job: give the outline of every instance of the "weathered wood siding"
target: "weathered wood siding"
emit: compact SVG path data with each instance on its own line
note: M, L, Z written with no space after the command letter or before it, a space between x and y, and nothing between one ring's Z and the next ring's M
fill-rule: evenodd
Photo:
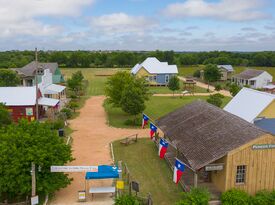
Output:
M250 194L255 194L257 191L265 189L267 190L271 190L275 189L275 149L252 150L252 146L256 144L275 144L275 137L270 135L266 135L229 153L227 157L225 186L225 190L229 189L234 188L242 189ZM238 165L246 165L246 176L245 183L241 184L236 184L235 179L236 181L236 171Z
M275 118L275 100L259 115L259 117L274 118Z
M213 164L218 163L224 163L224 169L221 171L212 171L211 174L211 179L213 183L219 190L219 191L224 192L225 190L225 183L227 168L226 166L227 156L224 157L214 162L213 163Z

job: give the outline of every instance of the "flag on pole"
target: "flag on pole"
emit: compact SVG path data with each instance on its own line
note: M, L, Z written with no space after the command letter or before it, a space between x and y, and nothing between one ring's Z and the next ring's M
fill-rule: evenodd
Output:
M165 154L167 151L168 145L169 145L167 141L165 139L161 138L160 140L159 147L159 156L162 160L164 158Z
M144 127L148 124L149 118L147 115L143 114L142 123L142 127L144 130Z
M150 136L152 140L157 130L157 127L152 123L150 123Z
M177 185L182 176L185 169L185 165L179 160L176 158L174 169L174 173L173 180Z

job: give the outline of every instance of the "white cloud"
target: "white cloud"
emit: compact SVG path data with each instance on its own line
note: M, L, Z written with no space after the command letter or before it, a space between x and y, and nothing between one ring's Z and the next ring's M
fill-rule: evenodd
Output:
M267 17L266 13L260 11L259 9L264 6L265 0L222 0L218 2L208 2L204 0L188 0L182 3L177 3L171 4L162 12L167 16L184 18L187 17L204 17L220 19L222 20L239 21L255 20L260 19Z
M48 35L60 32L60 26L52 25L44 23L41 21L37 20L37 18L42 17L48 17L75 16L79 15L82 8L87 5L91 4L96 0L32 0L0 0L0 23L1 27L0 36L3 37L18 35L18 34L25 35L39 36L42 35Z
M91 23L92 27L107 34L122 33L140 32L141 33L155 25L156 25L156 22L143 16L131 16L124 13L114 13L112 14L104 15L97 17L93 17Z

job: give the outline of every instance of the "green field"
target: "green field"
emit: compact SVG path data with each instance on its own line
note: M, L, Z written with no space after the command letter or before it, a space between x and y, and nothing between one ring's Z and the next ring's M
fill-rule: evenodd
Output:
M184 76L192 76L193 74L196 70L200 70L204 68L204 66L203 65L199 65L197 66L188 66L180 67L179 70L179 75ZM255 67L251 66L253 67L249 67L250 68L261 70L264 70L271 74L275 80L275 67ZM237 74L243 71L248 67L240 66L233 66L235 70L235 74Z
M145 113L152 119L155 120L182 106L192 102L195 100L202 99L200 100L205 100L209 97L201 96L202 97L194 96L186 96L181 98L179 97L156 97L152 96L146 103L146 108L144 112ZM132 126L126 125L125 122L130 119L133 120L134 118L135 117L131 116L124 112L119 108L114 108L109 104L105 102L104 105L108 118L108 123L110 126L117 127L125 128L134 127ZM227 97L226 96L223 100L223 107L229 102L231 98ZM139 116L138 119L140 122L141 116Z
M182 190L179 185L174 184L172 180L172 172L165 160L160 160L157 154L157 148L151 140L147 139L139 139L137 143L129 145L130 146L121 145L119 141L114 142L113 146L114 150L115 160L118 161L122 160L127 166L133 179L139 182L140 186L140 195L145 196L150 192L152 195L153 203L157 205L172 205L176 202L180 200Z
M155 87L149 87L149 92L152 94L171 94L173 93L168 87L160 86L162 87L158 86L153 86ZM194 92L197 93L207 93L207 89L202 88L197 86L195 86L195 88ZM178 94L182 92L184 90L182 82L180 80L180 90L174 92L176 93L174 94L178 93Z

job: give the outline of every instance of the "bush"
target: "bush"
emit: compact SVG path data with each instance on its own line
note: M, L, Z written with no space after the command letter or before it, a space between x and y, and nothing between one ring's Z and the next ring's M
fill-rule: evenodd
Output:
M268 205L275 204L275 191L271 192L270 192L263 190L264 191L259 191L253 198L252 196L251 204L254 205Z
M69 119L72 117L72 110L68 108L63 108L60 112L65 114L66 118Z
M234 96L238 94L238 92L242 89L236 84L231 84L230 88L229 89L230 92L232 96Z
M129 195L123 195L121 196L116 198L115 201L115 205L141 205L141 204L136 197Z
M205 188L191 188L190 192L187 192L183 193L183 199L176 203L176 205L208 205L208 203L210 199L210 195L209 191Z
M221 84L216 84L215 86L215 90L218 91L222 90L222 88Z
M200 78L201 72L200 74L200 70L197 70L193 73L193 77Z
M56 130L64 128L65 125L64 120L60 119L58 119L54 121L47 121L48 124L49 122L51 129L55 129Z
M221 106L223 102L222 103L222 98L224 98L224 96L220 94L213 94L215 95L210 95L210 96L207 100L207 102L218 107L222 107Z
M75 101L70 101L67 107L71 109L75 112L75 111L79 106L79 104Z
M223 205L250 205L251 200L249 195L245 192L241 190L236 189L232 189L223 193L221 197L221 201Z

